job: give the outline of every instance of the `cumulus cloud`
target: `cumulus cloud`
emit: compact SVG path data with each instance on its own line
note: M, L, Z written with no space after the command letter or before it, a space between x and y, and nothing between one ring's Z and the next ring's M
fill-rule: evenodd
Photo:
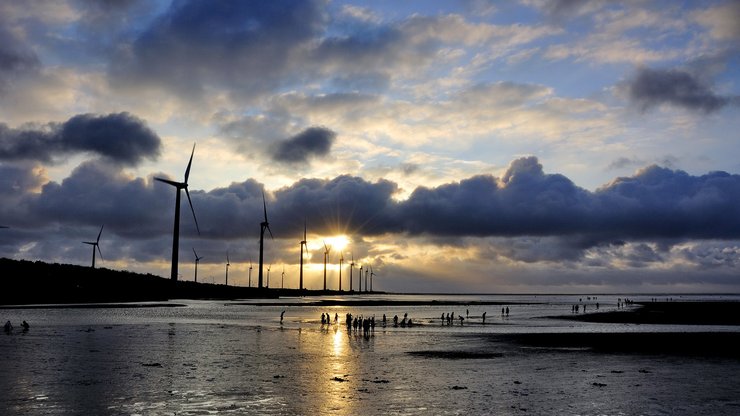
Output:
M329 129L324 127L311 127L284 141L275 144L273 148L272 155L274 161L293 164L296 163L307 163L313 158L327 156L330 152L332 146L336 138L336 133Z
M11 128L0 122L0 160L34 160L42 162L52 162L56 156L86 152L93 153L104 157L113 162L129 165L136 165L146 158L154 159L159 155L161 148L161 140L140 118L125 112L115 114L103 115L87 114L77 115L62 123L49 123L45 125L28 126L20 128Z
M694 75L686 71L672 69L664 70L645 68L640 68L629 82L628 87L629 98L642 111L646 111L654 107L664 104L680 107L690 110L708 113L716 111L733 102L734 98L718 95L707 85Z

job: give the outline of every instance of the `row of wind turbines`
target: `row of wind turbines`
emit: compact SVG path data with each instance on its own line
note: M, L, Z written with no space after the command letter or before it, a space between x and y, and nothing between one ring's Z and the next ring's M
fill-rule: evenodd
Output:
M199 226L188 189L188 181L194 155L195 143L184 175L184 180L180 182L158 177L153 178L157 181L173 186L176 192L170 279L175 283L178 279L179 249L180 214L181 190L185 190L191 212L199 235L200 231ZM260 224L258 283L258 289L265 288L263 276L264 260L264 246L265 230L269 233L271 239L274 239L269 223L267 214L266 199L262 192L264 220ZM307 237L307 227L304 221L304 233L300 245L299 289L304 291L304 246L308 254ZM96 252L102 257L99 244L104 226L102 226L95 241L83 241L82 243L92 245L92 268L95 268ZM327 261L331 249L324 241L323 291L327 291ZM374 273L370 265L365 270L365 292L372 291ZM194 279L197 283L197 273L199 263L204 257L198 255L194 247L193 252L195 259ZM352 255L352 260L350 264L349 290L353 292L353 270L356 265ZM343 253L341 253L339 263L339 285L338 290L342 292L342 267L344 260ZM228 276L230 264L229 253L226 252L226 265L225 284L228 285ZM359 265L358 288L362 293L362 281L363 265ZM253 267L250 260L249 275L249 287L252 287L251 276ZM267 266L267 286L269 289L269 280L271 265ZM281 287L284 286L285 271L283 267L281 282ZM9 228L1 225L0 228Z

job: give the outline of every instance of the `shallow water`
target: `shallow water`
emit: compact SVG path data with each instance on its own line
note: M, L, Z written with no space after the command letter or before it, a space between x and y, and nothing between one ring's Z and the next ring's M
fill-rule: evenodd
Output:
M578 348L564 349L528 348L497 340L495 334L542 332L706 331L707 327L592 324L543 318L568 313L581 296L419 296L400 299L463 299L509 302L510 315L502 317L499 306L417 306L329 307L299 306L305 299L290 299L291 306L244 305L240 302L172 301L183 307L0 310L0 319L27 320L32 329L0 335L0 354L5 362L0 377L0 415L134 414L269 414L469 414L610 414L739 414L740 361L731 358L636 354L606 354ZM348 333L342 322L347 312L368 317L406 313L422 325L411 328L377 327L370 337ZM468 308L470 317L464 325L442 326L439 319L442 313L464 314ZM616 296L598 298L600 310L616 309ZM322 313L339 314L339 325L320 325ZM445 351L451 355L410 355L415 351ZM740 331L739 327L711 327L716 331ZM460 352L472 353L461 359L452 359ZM287 311L282 326L279 320L281 310ZM488 311L485 326L479 315Z

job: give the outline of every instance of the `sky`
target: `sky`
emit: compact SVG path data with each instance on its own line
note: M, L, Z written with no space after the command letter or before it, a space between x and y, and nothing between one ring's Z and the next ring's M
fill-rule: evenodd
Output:
M255 285L264 194L272 236L265 242L265 279L270 266L271 286L297 287L303 224L307 225L306 288L322 288L324 249L328 246L328 287L338 287L340 256L345 290L352 260L355 290L359 265L373 268L375 290L411 292L492 293L740 293L740 5L737 1L478 0L458 1L288 1L0 0L0 226L0 257L88 265L91 245L103 226L97 266L170 276L175 190L155 176L181 182L193 151L188 187L199 230L183 192L181 220L179 279L193 280L195 251L200 255L199 281L223 283L229 253L229 284Z

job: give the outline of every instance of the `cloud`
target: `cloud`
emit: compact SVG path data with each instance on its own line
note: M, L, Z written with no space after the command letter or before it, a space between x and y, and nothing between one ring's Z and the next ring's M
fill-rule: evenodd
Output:
M701 24L710 29L710 33L714 38L726 40L735 40L740 39L740 25L737 24L740 19L740 3L731 1L727 3L694 12L694 18Z
M239 96L263 93L284 84L299 75L291 71L293 58L301 55L303 50L325 25L325 16L321 8L323 2L283 0L266 2L217 2L185 1L175 2L134 39L121 45L109 71L114 82L121 87L157 87L190 98L199 97L209 88L226 89Z
M0 17L0 97L6 94L9 87L17 78L38 70L41 65L37 56L29 46L7 29L1 26L3 23Z
M324 127L311 127L284 141L276 143L273 147L272 154L273 161L292 164L296 163L300 164L307 163L313 158L327 156L330 151L332 146L336 139L336 133L329 129Z
M718 95L694 75L684 71L672 69L665 70L645 68L640 68L629 82L628 87L629 98L642 111L664 104L680 107L690 110L710 113L718 110L731 103L733 99Z
M42 162L52 162L56 156L78 153L93 153L104 157L110 161L127 165L136 165L146 158L151 159L158 157L161 149L161 140L140 118L124 112L115 114L104 115L84 114L75 116L63 123L51 123L14 129L0 122L0 160L34 160Z

